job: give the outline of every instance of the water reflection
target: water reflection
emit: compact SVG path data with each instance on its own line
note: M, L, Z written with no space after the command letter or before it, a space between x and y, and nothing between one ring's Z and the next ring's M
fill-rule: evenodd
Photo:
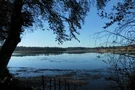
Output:
M16 56L17 58L17 56L21 57L28 56L38 56L42 55L47 56L56 55L69 54L81 54L90 53L88 52L83 51L85 52L81 51L77 52L64 52L60 51L58 52L29 52L21 53L23 52L19 53L15 53L15 51L12 56Z
M105 55L101 55L96 53L87 53L83 54L70 54L54 55L47 56L43 55L35 56L30 56L20 57L12 56L12 57L8 65L10 67L25 67L40 68L57 69L74 69L72 70L79 69L83 70L85 69L89 69L87 70L94 69L101 69L107 67L108 67L108 65L102 62L101 59L105 59L104 56ZM100 55L100 58L96 57Z
M41 52L30 52L26 53L27 52L23 53L13 53L12 57L13 56L19 57L30 56L38 56L43 55L47 56L52 55L60 55L64 53L62 52L56 52L58 53L54 52L47 53Z
M49 56L45 54L36 54L37 56L34 55L30 56L19 57L13 56L8 66L11 68L9 68L15 76L38 76L42 75L53 76L67 76L73 79L76 78L86 80L89 84L88 83L85 87L85 90L135 90L135 56L126 54L124 55L106 53L104 54L93 53L75 54L65 54L58 53L60 54L49 54Z
M110 81L110 88L114 90L135 90L135 57L130 55L122 55L110 54L105 55L109 58L105 61L104 62L110 65L110 68L108 70L108 75L106 76L106 80Z

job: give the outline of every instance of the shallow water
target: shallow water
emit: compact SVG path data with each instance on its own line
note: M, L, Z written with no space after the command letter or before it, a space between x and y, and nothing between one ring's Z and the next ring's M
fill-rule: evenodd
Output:
M44 75L47 76L67 76L72 78L73 79L85 79L90 84L86 86L89 88L85 90L89 90L90 87L91 89L92 90L105 90L105 88L109 89L107 88L108 84L108 81L110 81L117 84L115 81L111 81L114 79L112 78L118 78L116 79L121 80L121 76L127 79L126 76L122 76L127 72L132 74L133 73L131 72L135 70L130 70L131 69L134 67L135 67L134 61L135 58L122 55L110 54L89 53L88 53L83 53L85 54L67 54L51 55L41 54L29 56L27 55L20 55L22 54L13 55L8 65L10 72L17 77L31 77ZM123 82L119 83L122 84L123 84ZM130 73L128 72L131 71Z
M73 69L71 70L82 69L80 70L85 69L99 69L107 67L108 65L101 61L105 59L104 54L92 53L86 53L84 54L65 54L57 55L53 55L45 56L47 55L31 56L22 56L24 57L16 56L12 56L12 57L8 65L8 67L26 67L40 69Z

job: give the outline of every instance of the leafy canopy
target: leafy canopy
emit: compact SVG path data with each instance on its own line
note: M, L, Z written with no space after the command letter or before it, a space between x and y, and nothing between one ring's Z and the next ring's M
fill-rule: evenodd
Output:
M49 26L50 29L53 30L54 34L56 34L56 40L60 43L62 43L64 41L70 40L73 38L77 39L75 35L75 34L79 34L77 31L77 29L81 29L81 25L84 23L84 19L87 14L88 10L89 12L89 8L90 2L87 0L23 0L23 6L21 15L22 25L22 30L20 33L24 31L28 27L35 25L37 23L38 23L38 27L42 28L42 27L44 24L44 22L47 22ZM11 22L11 17L13 12L13 8L15 0L1 0L0 3L0 39L3 40L4 40L8 37L9 29ZM70 28L68 29L70 30L66 31L66 27ZM66 33L69 32L68 34Z
M107 28L113 24L116 23L119 25L122 25L124 23L129 24L127 23L131 23L133 22L135 18L134 19L135 12L134 14L135 10L135 0L118 0L116 5L113 5L112 9L111 7L111 12L108 12L104 11L104 9L107 5L108 1L114 1L112 0L96 0L102 2L102 4L100 3L99 7L100 11L99 9L100 13L99 14L100 17L109 19L110 22L107 22L104 28Z

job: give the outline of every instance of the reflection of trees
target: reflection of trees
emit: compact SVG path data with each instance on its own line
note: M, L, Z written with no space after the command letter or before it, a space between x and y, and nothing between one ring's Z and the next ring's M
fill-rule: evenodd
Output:
M19 53L12 56L17 56L21 57L26 56L38 56L43 55L47 56L52 55L60 55L64 53L62 52L48 52L50 53L46 52L30 52L26 53Z
M113 89L120 90L135 90L135 57L128 55L121 55L111 54L107 54L108 60L106 61L105 62L110 65L112 66L109 68L109 75L105 78L110 81L111 81L111 87L112 85Z
M21 57L26 56L38 56L43 55L47 56L52 55L56 55L69 54L80 54L89 53L87 52L64 52L61 51L57 52L29 52L25 53L27 52L23 53L22 52L20 53L16 53L11 56L17 56Z

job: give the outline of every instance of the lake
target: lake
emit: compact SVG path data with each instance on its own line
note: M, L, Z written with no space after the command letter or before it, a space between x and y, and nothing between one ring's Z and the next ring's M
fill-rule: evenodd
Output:
M8 67L12 70L19 69L23 69L27 68L32 69L43 69L52 70L50 71L55 70L53 71L58 70L66 70L64 71L69 70L91 70L102 69L108 67L108 65L102 61L106 59L104 55L105 54L90 53L86 53L84 54L68 54L52 55L46 55L42 54L33 56L12 56L12 57L8 65ZM30 76L31 76L28 72L27 76Z
M106 53L104 54L94 53L90 53L72 54L68 54L64 53L62 54L54 55L48 54L28 55L30 56L18 54L14 54L11 59L8 65L8 67L10 71L14 76L19 77L31 77L44 75L47 76L54 76L67 75L71 77L72 75L72 78L87 79L87 80L91 86L87 88L91 88L91 90L105 90L106 86L108 86L108 82L115 82L114 86L115 85L118 83L112 79L116 78L119 80L121 80L121 76L125 75L125 73L133 74L134 70L133 67L135 67L134 62L135 60L134 56L124 55L110 54ZM121 84L123 84L123 81L121 81ZM97 84L100 87L96 87ZM127 78L126 76L123 77ZM131 70L130 72L128 71ZM122 71L122 75L121 73Z

